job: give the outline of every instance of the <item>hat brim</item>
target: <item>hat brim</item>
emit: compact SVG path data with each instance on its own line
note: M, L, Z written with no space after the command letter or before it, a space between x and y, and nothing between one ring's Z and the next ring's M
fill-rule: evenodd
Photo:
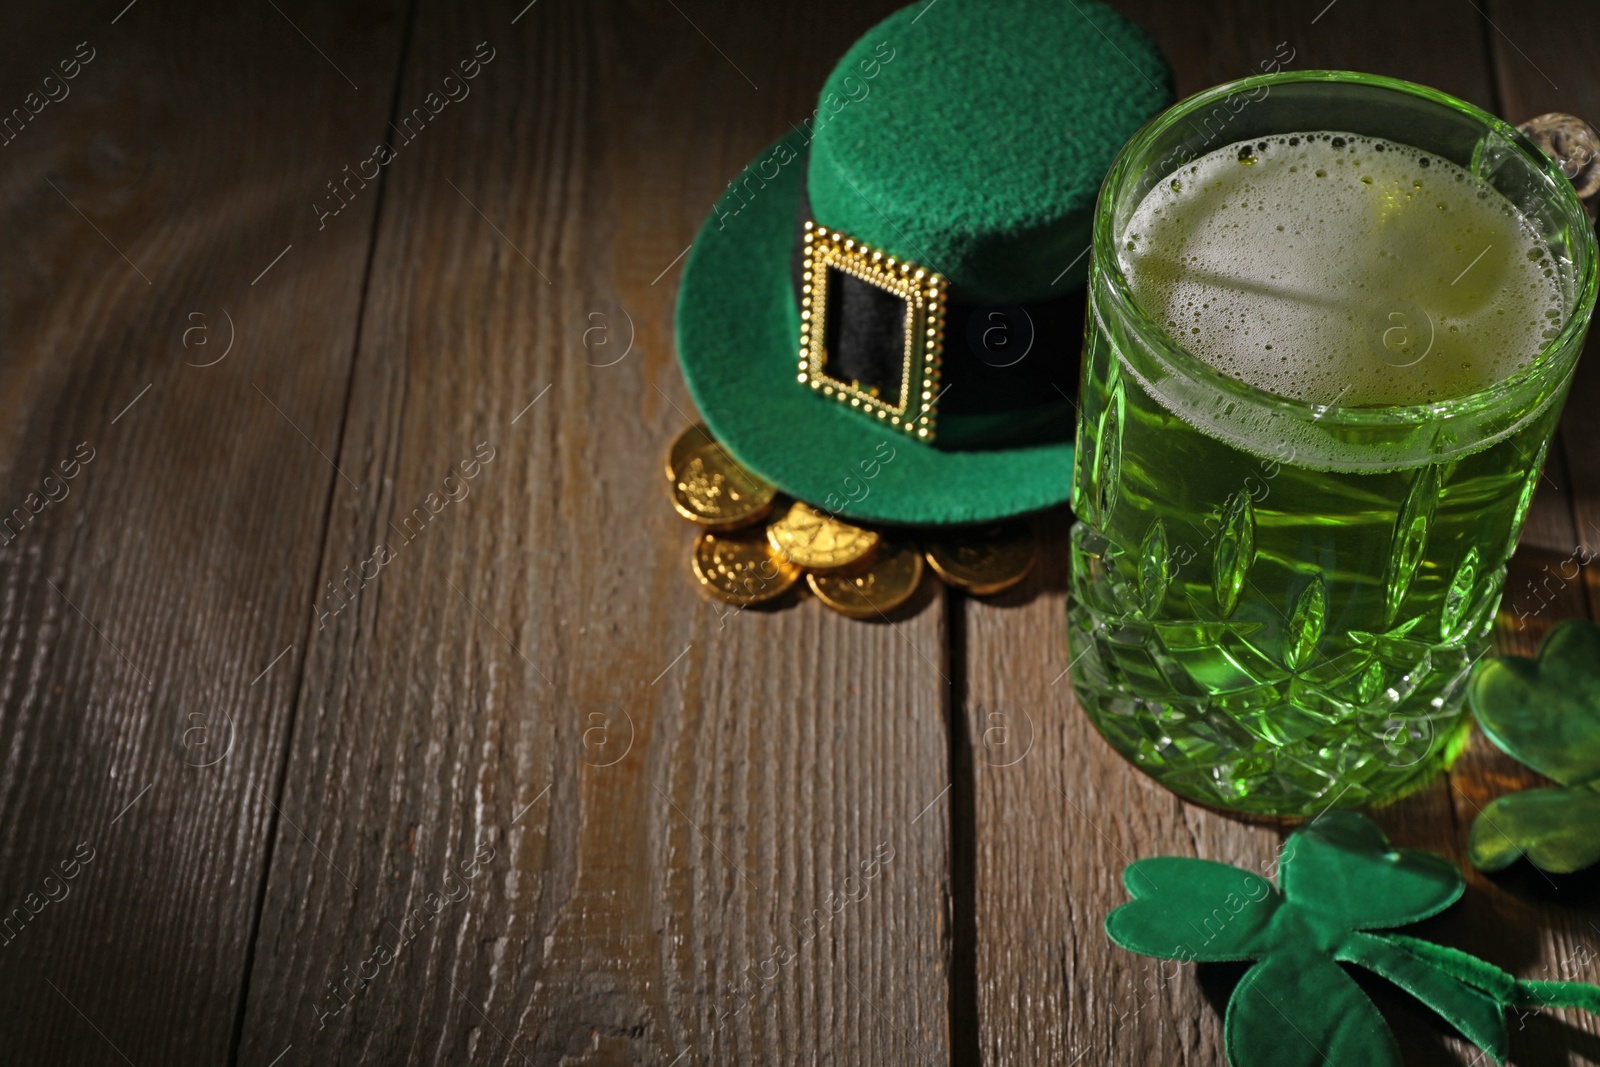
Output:
M1047 508L1069 499L1074 451L1070 440L1005 449L960 451L935 448L818 395L797 381L800 324L790 271L791 247L806 163L801 135L793 133L772 143L757 160L772 160L779 145L787 141L795 155L773 178L749 168L750 181L735 181L698 234L685 266L677 304L676 335L679 360L692 396L709 430L738 462L791 496L850 519L888 524L922 526L986 522Z

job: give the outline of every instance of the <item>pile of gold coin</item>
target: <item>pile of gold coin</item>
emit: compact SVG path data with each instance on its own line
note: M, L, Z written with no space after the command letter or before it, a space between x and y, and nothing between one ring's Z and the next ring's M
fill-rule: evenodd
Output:
M856 619L886 618L913 597L922 581L925 564L948 585L976 595L994 595L1017 584L1032 570L1038 546L1028 523L1018 520L983 527L929 530L915 537L902 530L884 531L850 523L800 501L791 501L742 466L699 424L682 433L669 450L665 466L675 510L701 530L692 551L692 572L703 591L719 600L743 607L773 602L796 587L802 577L814 595L831 609Z

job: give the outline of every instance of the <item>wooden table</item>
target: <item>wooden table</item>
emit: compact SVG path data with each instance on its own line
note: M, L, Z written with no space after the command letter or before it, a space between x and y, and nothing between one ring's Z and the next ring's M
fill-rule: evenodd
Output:
M1283 834L1184 804L1128 769L1077 712L1064 672L1065 514L1048 516L1049 556L1026 586L991 601L930 589L923 607L892 626L851 622L811 602L723 619L687 578L688 531L665 501L659 457L694 414L674 360L672 320L684 252L721 189L785 123L805 114L837 54L893 6L879 0L754 6L699 0L360 3L246 2L211 13L170 0L10 5L0 20L0 109L55 94L0 146L0 509L28 508L0 551L0 909L40 905L0 946L0 1053L8 1064L972 1064L1219 1064L1226 968L1159 970L1109 945L1101 929L1128 860L1164 852L1259 865ZM1552 0L1236 0L1211 6L1127 0L1123 5L1168 51L1183 93L1251 72L1290 49L1289 68L1351 67L1422 80L1515 119L1555 108L1600 117L1600 18ZM1568 563L1600 548L1600 356L1588 356L1509 582L1501 647L1526 653L1555 619L1600 611L1600 573ZM1600 875L1547 878L1524 866L1471 887L1429 933L1530 976L1600 979ZM1395 840L1461 857L1466 830L1481 804L1535 780L1479 738L1448 780L1378 816ZM1512 1020L1518 1064L1596 1062L1600 1026L1568 1012ZM1381 989L1412 1064L1472 1061L1472 1050Z

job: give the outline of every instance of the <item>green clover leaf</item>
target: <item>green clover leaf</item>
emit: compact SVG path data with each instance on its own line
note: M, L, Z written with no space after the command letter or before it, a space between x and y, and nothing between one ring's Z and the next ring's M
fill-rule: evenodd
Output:
M1482 870L1499 870L1523 856L1545 870L1561 873L1573 872L1600 860L1600 732L1600 628L1586 620L1572 619L1556 624L1542 642L1537 657L1503 657L1488 661L1476 672L1469 688L1469 701L1481 728L1507 754L1565 787L1534 789L1501 797L1483 810L1475 821L1469 839L1469 859Z
M1338 964L1322 955L1284 953L1267 958L1248 972L1229 1000L1225 1024L1225 1040L1230 1064L1290 1065L1361 1064L1376 1067L1401 1067L1400 1053L1393 1036L1370 999Z
M1468 855L1474 866L1485 871L1501 870L1524 856L1541 869L1555 873L1573 873L1600 860L1600 781L1571 787L1537 788L1505 795L1486 805L1475 819L1468 838Z
M1469 688L1469 699L1480 726L1497 745L1520 762L1565 786L1600 780L1600 628L1584 619L1567 619L1554 626L1542 642L1536 658L1513 656L1488 659L1475 675Z
M1376 1008L1339 964L1355 964L1386 978L1431 1008L1491 1057L1503 1062L1508 1044L1504 1008L1521 1003L1600 1003L1600 990L1568 983L1559 989L1533 989L1492 965L1442 946L1373 931L1415 922L1448 908L1464 891L1462 872L1443 857L1417 850L1393 848L1373 821L1354 812L1328 813L1292 834L1283 847L1279 889L1257 874L1211 861L1171 857L1140 860L1127 868L1123 879L1133 899L1107 916L1106 932L1118 946L1145 955L1192 961L1255 961L1229 999L1225 1029L1229 1061L1234 1067L1318 1067L1331 1062L1400 1067L1399 1051Z
M1392 849L1380 828L1369 819L1347 813L1329 813L1289 839L1280 858L1282 890L1288 899L1341 928L1351 930L1379 929L1409 924L1439 913L1459 899L1466 885L1459 868L1439 855L1416 849Z
M1265 937L1282 899L1266 879L1229 865L1203 860L1178 857L1159 857L1136 862L1125 869L1124 882L1135 901L1113 911L1106 921L1109 934L1118 945L1144 955L1207 962L1241 961L1261 958L1267 943ZM1197 907L1197 901L1210 907Z

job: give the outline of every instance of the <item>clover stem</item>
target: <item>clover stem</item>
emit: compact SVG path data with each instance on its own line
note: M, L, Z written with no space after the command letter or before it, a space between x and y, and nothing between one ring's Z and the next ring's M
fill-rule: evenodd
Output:
M1469 1040L1498 1061L1505 1061L1509 1043L1502 1002L1493 995L1463 980L1447 969L1412 952L1384 936L1352 931L1335 952L1335 959L1359 965L1394 983L1442 1016Z
M1502 1004L1509 1005L1516 1003L1517 980L1508 972L1491 963L1452 947L1396 933L1375 934L1455 978L1487 993Z
M1577 982L1537 981L1519 981L1516 985L1516 1006L1527 1007L1579 1008L1595 1014L1600 1014L1600 986Z
M1600 1015L1600 987L1580 982L1554 981L1520 981L1499 967L1454 948L1394 933L1370 935L1388 942L1460 980L1481 990L1508 1007L1531 1007L1578 1008Z

